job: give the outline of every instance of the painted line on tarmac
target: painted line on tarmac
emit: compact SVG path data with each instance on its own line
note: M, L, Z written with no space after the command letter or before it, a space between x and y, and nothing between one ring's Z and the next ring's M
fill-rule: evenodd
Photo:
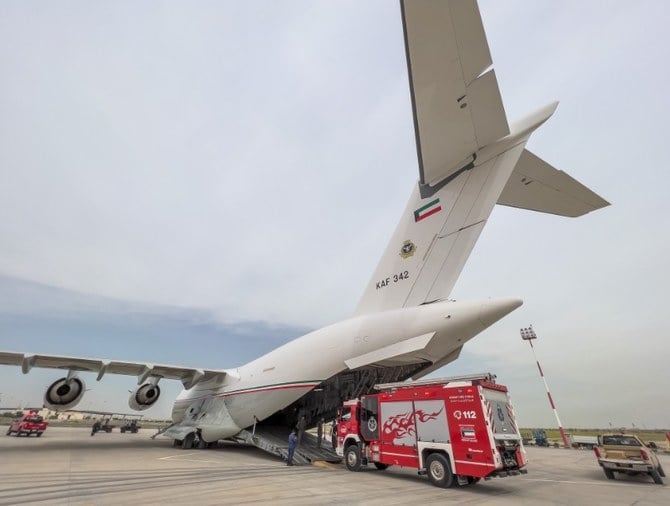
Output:
M191 452L189 453L184 453L167 456L158 458L158 460L166 460L174 458L182 457L183 456L194 455L200 452Z
M198 459L194 459L184 458L182 457L187 457L193 455L199 454L201 452L188 452L190 453L177 454L158 458L158 460L174 460L178 459L179 462L187 462L210 463L214 463L221 464L221 460Z
M177 454L157 458L157 460L170 460L172 461L177 460L181 462L212 463L220 465L226 465L226 460L219 460L188 458L184 458L194 455L201 455L201 451L196 451L198 452L193 452ZM254 463L247 463L243 464L236 464L236 467L257 467L258 465Z
M207 463L212 463L221 464L221 461L212 460L198 459L179 459L179 462L188 462Z

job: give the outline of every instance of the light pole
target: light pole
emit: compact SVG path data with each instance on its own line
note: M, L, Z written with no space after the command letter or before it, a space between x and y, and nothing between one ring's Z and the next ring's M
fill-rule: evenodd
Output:
M529 342L533 354L541 377L543 381L551 407L554 413L565 448L571 448L565 432L563 428L546 380L536 355L532 341L537 338L531 324L528 328L521 328L520 331L522 339Z

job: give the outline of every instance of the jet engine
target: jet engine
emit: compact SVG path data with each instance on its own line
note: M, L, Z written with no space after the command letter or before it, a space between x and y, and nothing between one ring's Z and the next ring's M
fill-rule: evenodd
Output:
M44 398L44 406L52 410L58 411L62 411L70 409L77 405L82 398L86 388L84 381L80 378L76 376L69 376L59 379L50 385L46 391Z
M156 383L148 382L139 386L133 391L131 393L129 400L129 407L134 410L139 411L145 410L153 406L160 396L160 388Z

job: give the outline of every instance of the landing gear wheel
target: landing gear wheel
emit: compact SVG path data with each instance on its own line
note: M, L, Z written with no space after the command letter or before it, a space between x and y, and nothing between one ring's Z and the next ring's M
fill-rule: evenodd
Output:
M604 469L605 477L606 475L607 479L613 480L615 479L613 471L608 469Z
M433 485L444 488L450 487L453 483L453 476L448 461L444 455L438 453L434 453L429 455L426 461L427 474Z
M380 463L378 462L374 462L374 466L379 470L385 470L390 466L387 464Z
M658 484L663 485L663 480L660 475L658 471L659 470L653 470L649 473L652 478L655 484Z
M345 459L346 467L351 471L355 472L360 471L361 467L361 459L360 450L357 445L351 445L346 449L345 454Z
M182 449L190 449L194 448L195 442L195 433L188 433L182 442Z

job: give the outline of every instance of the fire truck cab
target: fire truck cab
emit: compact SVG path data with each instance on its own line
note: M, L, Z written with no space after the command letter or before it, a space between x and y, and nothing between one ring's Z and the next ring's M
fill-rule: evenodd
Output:
M426 474L434 485L442 487L473 484L482 479L526 473L526 456L506 387L495 382L495 375L489 374L375 385L377 393L363 396L359 399L345 401L339 415L337 432L337 453L344 458L347 469L357 471L371 463L381 470L393 465L417 468L419 474Z

